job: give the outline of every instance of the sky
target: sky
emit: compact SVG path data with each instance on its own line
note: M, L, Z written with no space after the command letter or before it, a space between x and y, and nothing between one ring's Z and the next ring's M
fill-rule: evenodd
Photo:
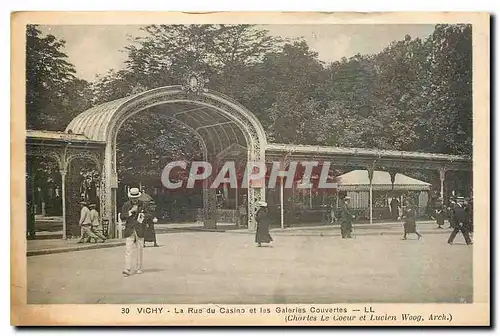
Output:
M407 34L414 38L425 38L433 33L434 25L423 24L419 25L398 25L394 24L376 25L369 24L349 25L323 25L264 25L259 27L269 30L270 35L291 38L303 37L311 48L319 54L319 59L325 62L337 61L344 57L348 58L358 53L363 54L372 54L380 52L393 41L403 39ZM123 25L53 25L41 27L42 32L53 34L58 38L66 41L65 51L71 63L75 65L78 77L90 81L94 80L98 74L103 74L112 69L120 69L124 67L124 61L127 55L123 50L125 46L130 44L129 37L144 35L139 26Z

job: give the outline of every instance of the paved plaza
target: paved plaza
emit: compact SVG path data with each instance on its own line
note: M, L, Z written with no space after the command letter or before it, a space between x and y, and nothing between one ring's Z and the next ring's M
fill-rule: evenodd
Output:
M147 247L144 252L144 273L123 277L121 273L123 266L123 246L28 257L28 302L45 304L62 303L243 303L292 303L387 302L413 303L424 302L456 302L472 300L472 246L465 245L461 236L457 237L455 245L447 245L445 234L428 234L421 240L412 239L404 241L395 235L367 235L345 240L332 236L275 233L274 247L256 248L252 235L232 232L178 232L158 235L160 248Z

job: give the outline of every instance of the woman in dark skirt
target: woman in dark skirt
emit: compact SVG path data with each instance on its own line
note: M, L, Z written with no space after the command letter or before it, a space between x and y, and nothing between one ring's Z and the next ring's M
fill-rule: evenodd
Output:
M256 215L257 228L256 232L255 241L260 248L262 243L269 243L273 241L272 237L270 236L269 229L271 219L268 212L267 203L265 202L259 202L258 204L260 207Z
M144 247L146 247L146 242L152 242L154 243L154 247L159 247L156 240L156 235L154 227L154 225L158 220L156 216L156 205L154 201L150 201L148 205L148 210L146 214L145 219L146 228L144 236Z
M404 233L403 240L404 240L408 239L406 237L408 233L413 233L417 234L419 240L422 237L420 233L417 232L416 227L416 209L413 205L412 202L408 202L407 206L405 208L403 213L404 223Z

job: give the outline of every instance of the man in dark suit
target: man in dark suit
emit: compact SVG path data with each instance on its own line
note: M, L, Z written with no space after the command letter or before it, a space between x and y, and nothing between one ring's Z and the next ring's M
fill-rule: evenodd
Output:
M142 202L138 201L141 194L138 188L131 188L128 193L129 200L122 205L121 218L125 223L124 238L125 236L125 269L122 273L126 276L131 275L131 257L134 244L137 246L137 252L138 250L136 273L141 275L142 271L143 251L144 243L145 225L144 221L145 217L145 210Z
M457 205L455 197L451 197L453 198L450 198L448 207L447 208L447 214L449 222L449 227L447 228L455 228L456 226L456 219L454 216L454 209Z
M349 208L350 198L346 196L343 201L343 203L341 209L341 232L342 238L346 239L347 238L352 238L351 234L352 230L352 221L354 217L352 213Z
M470 227L469 224L469 217L468 212L466 208L465 201L463 197L457 197L456 201L452 207L452 217L454 225L454 229L449 237L448 242L451 245L454 239L460 230L465 240L468 246L472 244L469 234Z

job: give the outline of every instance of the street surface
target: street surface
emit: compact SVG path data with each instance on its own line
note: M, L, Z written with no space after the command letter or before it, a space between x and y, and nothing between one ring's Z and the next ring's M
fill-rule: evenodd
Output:
M404 242L399 235L359 235L355 239L345 240L332 236L271 233L275 237L274 247L256 247L250 234L231 232L181 232L158 235L159 248L147 247L144 251L144 273L123 277L121 273L124 263L124 246L33 256L28 257L28 303L39 304L70 303L231 303L235 304L252 303L349 303L366 302L393 303L472 302L472 246L465 245L462 235L458 235L452 247L446 243L449 234L429 234L419 241L412 235Z

